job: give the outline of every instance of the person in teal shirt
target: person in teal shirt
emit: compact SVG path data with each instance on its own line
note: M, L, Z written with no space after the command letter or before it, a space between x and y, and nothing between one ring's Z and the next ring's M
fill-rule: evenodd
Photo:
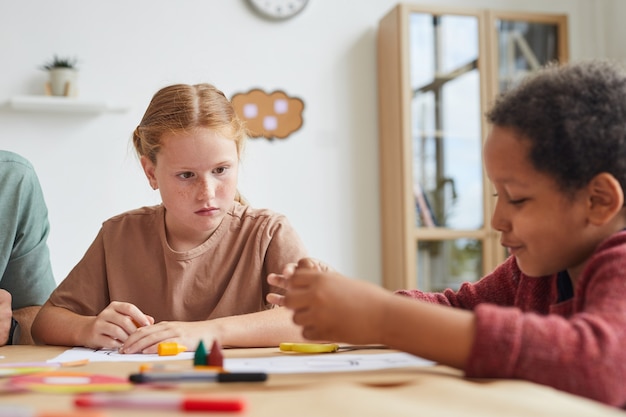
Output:
M49 230L48 212L38 178L31 163L21 156L12 152L0 150L0 345L32 343L30 329L33 319L56 285L52 271L47 241Z

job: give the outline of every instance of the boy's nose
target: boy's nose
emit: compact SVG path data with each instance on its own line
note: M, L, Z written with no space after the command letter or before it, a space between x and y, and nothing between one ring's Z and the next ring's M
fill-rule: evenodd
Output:
M506 230L510 228L510 222L507 220L505 210L501 203L499 199L497 200L493 213L491 217L491 227L496 230L501 232Z

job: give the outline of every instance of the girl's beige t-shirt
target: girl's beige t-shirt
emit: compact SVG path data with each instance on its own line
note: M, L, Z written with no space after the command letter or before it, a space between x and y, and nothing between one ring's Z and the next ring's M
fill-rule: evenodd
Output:
M284 216L265 209L256 209L236 203L206 243L184 253L173 251L167 244L164 219L165 210L162 205L141 208L118 215L104 222L96 238L81 260L50 296L51 303L82 315L97 315L112 301L122 301L134 304L144 313L154 317L156 321L196 321L261 311L272 307L264 300L268 292L282 292L267 283L267 275L272 272L280 273L287 263L296 262L307 254L302 241Z

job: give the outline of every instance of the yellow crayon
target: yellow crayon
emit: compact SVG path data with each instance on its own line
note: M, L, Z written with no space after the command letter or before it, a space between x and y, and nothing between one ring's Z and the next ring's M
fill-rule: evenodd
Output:
M158 356L173 356L178 354L187 350L186 346L179 344L175 342L162 342L158 344Z
M280 351L290 351L302 353L324 353L337 352L339 349L339 345L332 343L293 343L286 342L278 344Z

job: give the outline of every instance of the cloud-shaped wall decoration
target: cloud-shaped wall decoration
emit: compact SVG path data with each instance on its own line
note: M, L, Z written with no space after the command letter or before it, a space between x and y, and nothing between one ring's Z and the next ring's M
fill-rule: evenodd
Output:
M294 97L290 97L282 91L275 91L269 94L259 89L253 89L245 93L239 93L232 96L231 101L237 114L245 121L252 137L264 137L268 139L278 138L283 139L300 128L303 123L303 118L302 113L305 105L301 99Z

